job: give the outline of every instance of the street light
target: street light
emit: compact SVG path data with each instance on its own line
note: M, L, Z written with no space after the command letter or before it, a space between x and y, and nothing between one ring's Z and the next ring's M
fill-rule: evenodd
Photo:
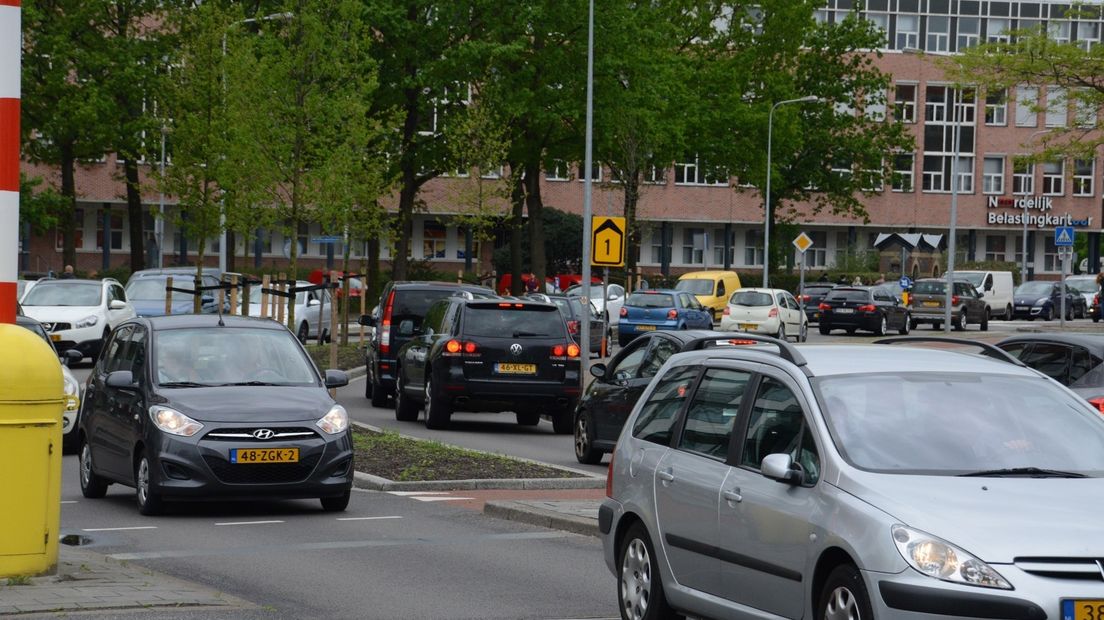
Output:
M1021 283L1027 282L1027 260L1028 214L1028 199L1023 199L1023 224L1022 245L1021 268ZM1053 129L1046 129L1033 132L1028 139L1029 142L1037 136L1051 132Z
M222 58L223 62L221 67L222 87L224 100L227 92L227 85L225 61L227 53L227 37L229 30L239 25L269 21L288 21L295 18L295 14L291 12L280 12L256 18L248 18L236 21L227 25L222 33L221 44ZM219 270L224 273L227 269L227 247L228 233L226 229L226 223L225 204L220 207L219 223L220 229L219 258Z
M161 126L161 132L160 181L159 212L159 216L155 222L155 237L158 250L157 263L158 268L164 268L164 231L165 201L164 190L166 138L169 131L168 126Z
M764 253L762 287L767 289L770 258L769 254L770 226L771 219L770 210L770 198L772 170L771 165L773 116L775 109L784 104L814 102L819 102L824 100L816 95L780 101L772 105L768 117L768 138L766 172L767 176L764 200L765 206Z

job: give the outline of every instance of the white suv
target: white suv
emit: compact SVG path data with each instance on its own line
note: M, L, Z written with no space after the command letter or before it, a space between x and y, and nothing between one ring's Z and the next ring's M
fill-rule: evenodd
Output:
M127 300L123 286L115 279L94 280L59 279L41 281L27 293L22 303L25 314L41 322L58 350L76 349L89 358L97 357L104 342L114 327L123 321L136 316L135 310Z

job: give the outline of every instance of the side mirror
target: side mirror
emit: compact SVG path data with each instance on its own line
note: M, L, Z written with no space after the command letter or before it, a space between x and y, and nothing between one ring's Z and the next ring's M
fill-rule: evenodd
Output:
M987 281L984 287L984 291L991 291L993 287L993 285L992 281Z
M596 363L589 366L589 370L592 375L593 376L598 379L604 379L606 375L607 369L606 365L603 363Z
M617 293L613 292L610 292L607 296L607 300L612 301L619 299L620 297Z
M399 325L398 336L412 336L414 333L414 326L413 321L409 319L404 319L406 320L401 321Z
M978 292L977 297L979 299L983 298L984 297L984 293L982 292Z
M316 299L309 299L307 302L307 307L313 307L318 306L320 305L320 301Z
M793 469L793 462L790 454L779 453L767 455L763 458L760 469L762 474L766 477L783 483L796 484L800 483L801 479L801 473L797 470Z
M133 390L136 387L132 371L121 370L112 372L106 377L106 385L113 388Z
M68 349L61 354L62 363L68 366L73 363L79 362L84 357L81 351L74 349Z
M348 385L349 380L346 372L341 370L327 369L325 372L325 377L324 382L326 388L338 388Z
M109 310L119 310L126 309L127 303L120 300L112 300L109 304Z
M369 315L360 315L357 323L363 326L376 327L376 319L373 315Z

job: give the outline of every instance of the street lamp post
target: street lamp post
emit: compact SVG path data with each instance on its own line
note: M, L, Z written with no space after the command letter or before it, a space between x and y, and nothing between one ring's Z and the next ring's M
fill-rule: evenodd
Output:
M1023 224L1022 245L1021 268L1021 283L1027 282L1027 258L1028 254L1027 249L1028 244L1027 240L1028 234L1028 199L1023 200ZM1028 139L1029 141L1033 139L1037 136L1051 132L1053 129L1043 129L1045 130L1036 131L1031 134Z
M767 147L766 182L764 198L765 219L764 234L764 250L762 287L767 288L768 284L770 256L769 252L771 215L770 209L772 166L771 168L773 116L775 109L784 104L812 102L818 102L822 100L819 96L807 96L804 97L780 101L773 104L768 115L768 142Z
M960 144L959 101L961 97L961 91L956 88L951 97L951 125L953 134L952 139L951 183L951 197L947 269L945 275L947 281L944 304L944 322L943 329L945 333L949 333L951 329L952 303L953 298L956 249L957 204L959 183L958 172Z
M588 10L587 66L586 83L586 102L584 164L584 196L582 266L582 288L587 304L591 298L591 263L592 207L593 121L594 7L594 1L590 0ZM590 353L590 321L584 319L581 323L581 342L586 343L580 358L580 378L581 386L585 387Z
M164 268L164 228L165 206L164 186L166 150L166 138L168 131L168 127L162 126L161 131L161 151L159 167L161 180L160 184L159 207L159 216L155 222L155 235L158 252L157 261L157 268Z

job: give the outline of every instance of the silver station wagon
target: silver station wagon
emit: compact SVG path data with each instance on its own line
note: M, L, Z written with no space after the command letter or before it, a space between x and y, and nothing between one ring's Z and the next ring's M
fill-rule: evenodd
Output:
M713 618L915 619L984 618L1098 620L1104 617L1104 417L1068 389L980 344L989 356L914 346L796 346L775 341L773 345L716 349L672 355L638 401L617 443L599 516L606 562L617 577L622 618L670 618L675 611Z

